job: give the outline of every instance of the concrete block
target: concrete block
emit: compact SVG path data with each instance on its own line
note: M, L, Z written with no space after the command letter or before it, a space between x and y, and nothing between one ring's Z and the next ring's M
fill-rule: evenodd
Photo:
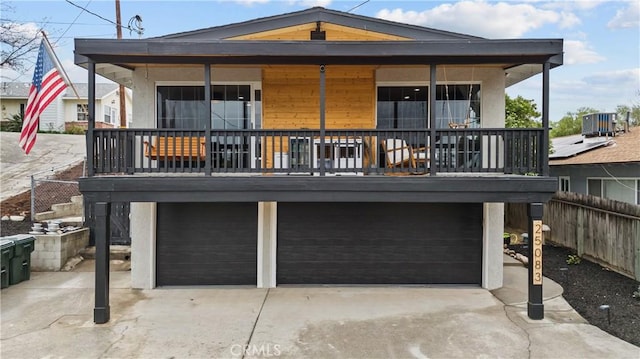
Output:
M43 212L37 213L35 215L35 221L42 221L55 218L55 212L53 211L45 211L47 212Z
M79 196L72 196L71 199L71 203L83 205L83 196L81 195L77 195Z
M32 254L32 267L34 270L49 271L59 271L67 260L77 254L88 245L89 239L89 228L83 228L75 231L61 234L49 235L40 235L36 236L36 244L34 252Z

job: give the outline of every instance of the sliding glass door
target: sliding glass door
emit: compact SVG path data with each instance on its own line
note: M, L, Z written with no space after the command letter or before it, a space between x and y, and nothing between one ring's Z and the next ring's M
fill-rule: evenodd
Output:
M217 84L211 86L212 99L209 108L212 120L211 127L213 131L211 141L214 168L254 168L259 165L260 157L260 145L255 138L240 130L257 129L261 127L261 92L259 84ZM166 128L200 130L205 129L208 116L204 96L204 88L200 85L186 85L182 86L168 85L166 86L157 86L157 115L159 128ZM216 130L227 130L233 132L227 133L217 133Z

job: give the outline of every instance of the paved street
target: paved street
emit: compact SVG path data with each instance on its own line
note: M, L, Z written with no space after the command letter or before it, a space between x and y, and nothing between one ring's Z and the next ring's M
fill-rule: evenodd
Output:
M30 175L52 173L52 169L58 170L65 166L82 161L86 155L85 136L79 135L47 134L38 134L36 143L30 154L26 155L18 145L19 133L11 132L0 132L0 201L30 189Z

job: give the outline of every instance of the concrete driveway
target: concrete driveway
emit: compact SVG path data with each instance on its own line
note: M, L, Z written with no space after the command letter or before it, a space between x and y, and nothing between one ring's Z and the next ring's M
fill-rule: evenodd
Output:
M229 287L165 288L153 290L133 290L129 288L129 272L111 272L111 301L112 319L108 324L96 325L92 322L94 273L87 272L32 273L32 280L1 290L1 358L78 358L276 358L524 358L640 358L640 349L589 325L559 297L546 300L546 319L537 322L527 319L522 289L506 287L495 293L513 303L506 305L490 292L479 288L457 287L283 287L268 290L264 289ZM526 275L524 267L505 267L505 278Z

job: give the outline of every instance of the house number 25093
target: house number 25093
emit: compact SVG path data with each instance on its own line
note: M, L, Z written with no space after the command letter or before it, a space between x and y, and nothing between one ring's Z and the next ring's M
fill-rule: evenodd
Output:
M543 233L542 228L542 220L533 220L533 257L532 261L533 269L533 285L542 285L542 237Z

